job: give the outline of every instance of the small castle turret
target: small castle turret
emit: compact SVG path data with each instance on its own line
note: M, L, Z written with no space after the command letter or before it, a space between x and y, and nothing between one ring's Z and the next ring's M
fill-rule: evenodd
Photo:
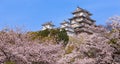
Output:
M49 29L53 29L55 25L51 22L48 22L42 25L43 26L42 30Z
M64 28L65 30L69 30L70 26L70 23L65 20L61 23L59 24L61 24L61 28Z
M65 20L61 23L60 22L61 26L61 27L59 28L64 29L66 30L68 35L70 35L74 34L74 31L71 26L70 22L69 22Z

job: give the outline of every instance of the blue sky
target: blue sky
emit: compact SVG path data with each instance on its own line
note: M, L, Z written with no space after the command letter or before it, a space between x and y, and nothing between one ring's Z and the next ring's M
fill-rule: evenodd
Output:
M102 24L104 25L106 20L110 17L116 15L120 15L120 0L0 0L0 30L5 27L7 26L12 27L16 27L14 26L20 27L24 29L35 31L40 30L41 28L41 24L42 24L48 21L52 21L56 26L59 26L59 22L60 24L63 20L67 20L67 19L72 17L71 11L72 13L76 8L78 6L87 10L93 14L92 18L95 20L96 20L96 24Z

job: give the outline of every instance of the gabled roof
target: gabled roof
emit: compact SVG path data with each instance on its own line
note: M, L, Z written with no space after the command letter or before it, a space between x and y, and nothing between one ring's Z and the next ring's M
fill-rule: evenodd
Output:
M78 17L74 17L69 19L70 21L77 18L81 18L85 19L85 18L93 22L95 22L95 20L93 20L90 18L82 16L76 16Z
M61 25L66 24L70 24L68 21L64 20L64 22L60 23Z
M43 26L50 25L51 26L55 26L52 22L51 20L50 22L48 22L44 24L41 25Z
M78 6L76 10L73 12L71 13L73 14L81 12L86 12L87 14L92 15L92 14L87 11L88 10L83 9Z

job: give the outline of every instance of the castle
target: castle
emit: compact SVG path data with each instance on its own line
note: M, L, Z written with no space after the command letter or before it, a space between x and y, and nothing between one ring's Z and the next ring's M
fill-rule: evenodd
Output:
M59 24L61 24L60 28L64 28L67 32L69 35L74 34L85 33L92 34L93 32L94 31L90 30L90 28L96 26L95 24L95 20L92 20L90 16L92 15L92 14L84 9L83 9L79 7L77 7L77 9L72 13L73 15L73 17L69 19L69 21L64 20L62 23ZM43 30L48 29L53 29L54 28L54 24L53 26L52 22L47 22L49 23L46 23L42 25L43 27L42 31Z

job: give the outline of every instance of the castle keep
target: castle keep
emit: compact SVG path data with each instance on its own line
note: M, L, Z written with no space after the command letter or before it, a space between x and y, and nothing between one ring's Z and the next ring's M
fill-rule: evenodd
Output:
M95 26L95 21L90 18L90 17L92 14L85 10L79 7L77 7L77 9L72 13L73 15L73 17L69 19L70 21L71 26L74 30L76 33L86 32L87 33L92 33L92 30L91 32L90 27Z
M42 30L51 29L53 29L55 25L50 21L51 22L48 22L44 24L41 25L43 26Z

